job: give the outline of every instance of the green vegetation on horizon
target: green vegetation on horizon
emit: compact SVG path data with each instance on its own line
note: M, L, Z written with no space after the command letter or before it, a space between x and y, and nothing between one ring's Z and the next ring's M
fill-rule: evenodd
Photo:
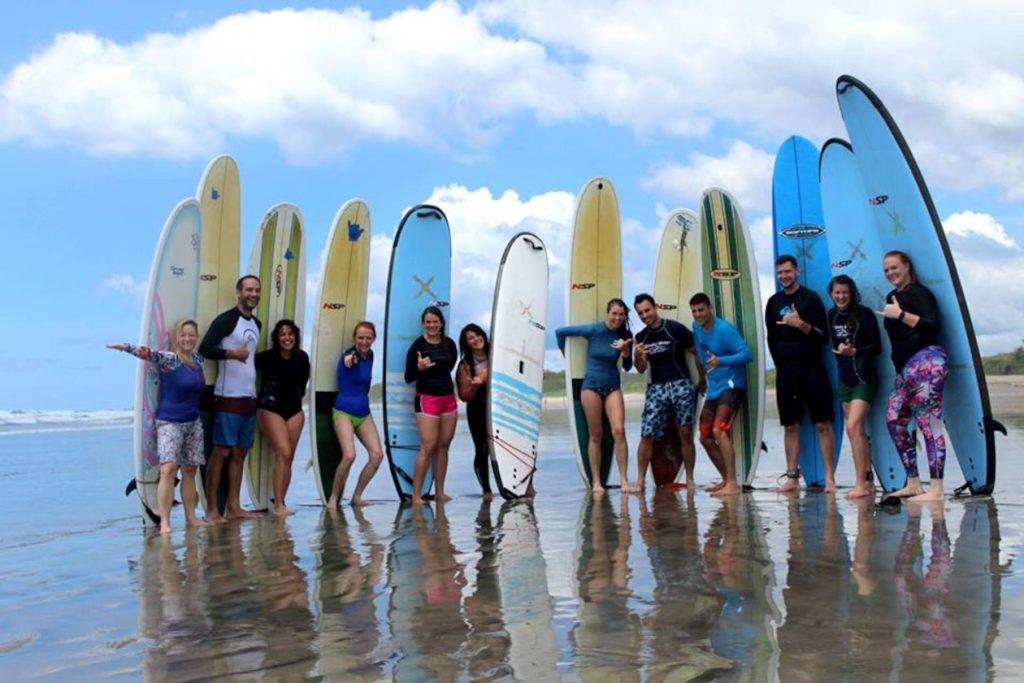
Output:
M1024 375L1024 344L1013 351L982 358L986 375L996 376L1003 375ZM545 371L543 383L543 396L548 397L565 397L565 384L564 371ZM622 384L624 393L631 394L641 394L645 391L646 381L646 376L632 372L622 375ZM371 387L370 396L372 402L380 402L382 398L382 384L375 384ZM775 370L771 369L766 372L766 387L774 387Z

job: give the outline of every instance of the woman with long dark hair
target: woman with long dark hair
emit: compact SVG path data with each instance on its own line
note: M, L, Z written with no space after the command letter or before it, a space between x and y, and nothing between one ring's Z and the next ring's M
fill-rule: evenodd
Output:
M874 393L875 379L873 368L874 359L881 351L879 327L870 309L862 305L858 288L854 280L844 273L832 278L827 288L835 305L827 313L833 352L836 356L839 373L839 395L845 419L845 427L852 449L856 473L856 484L846 497L851 499L873 495L875 489L871 473L871 446L864 426Z
M291 481L293 460L305 420L302 403L310 373L309 357L301 348L301 332L294 320L282 319L277 322L271 333L271 348L255 355L255 367L263 373L257 404L257 422L263 437L267 439L275 455L272 477L273 511L275 515L292 514L286 509L285 498Z
M556 333L558 347L564 353L567 337L578 336L588 340L587 360L581 394L581 399L588 430L587 456L590 465L592 492L603 492L604 488L600 479L601 445L603 434L602 417L606 415L610 423L622 490L627 493L633 492L634 488L628 478L628 445L625 438L625 412L618 364L621 359L623 369L627 371L632 367L632 334L629 327L628 309L623 299L613 298L606 305L606 318L593 323L557 328Z
M435 497L440 503L451 499L444 490L448 461L448 452L455 430L457 418L457 404L452 376L457 360L457 349L454 341L445 335L445 318L439 307L432 305L425 308L420 318L424 334L413 342L407 354L405 376L406 383L416 383L415 405L416 419L420 441L420 448L415 461L412 503L417 506L422 504L422 489L428 465L433 465Z
M891 343L891 357L897 374L888 402L886 418L889 431L908 476L907 486L892 495L918 501L942 500L944 494L943 481L946 452L942 420L944 384L948 373L947 352L938 343L940 324L938 305L932 292L918 281L911 259L905 252L893 250L886 253L883 260L884 276L895 288L887 294L884 312L884 326ZM912 418L925 441L931 479L929 489L925 492L918 473L915 436L907 428Z
M489 374L489 360L490 344L486 334L480 326L471 322L465 326L460 333L458 343L461 357L456 373L456 381L459 398L466 403L466 415L469 428L474 445L474 457L473 466L485 500L490 500L493 496L490 486L488 438L486 420Z

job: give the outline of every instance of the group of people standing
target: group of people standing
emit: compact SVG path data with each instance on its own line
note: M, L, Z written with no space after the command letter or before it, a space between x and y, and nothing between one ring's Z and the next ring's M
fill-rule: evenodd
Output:
M768 347L776 367L776 399L784 440L787 468L780 492L799 489L800 424L806 410L815 430L823 460L826 493L835 493L832 383L824 360L828 343L837 359L839 396L856 466L856 483L846 496L854 498L874 495L871 448L864 425L875 393L874 364L883 347L876 313L883 317L896 378L885 408L888 431L907 473L907 485L891 495L922 501L942 499L945 449L942 421L943 388L948 369L946 352L939 344L939 310L933 293L917 279L910 257L903 251L888 251L883 260L883 273L893 288L886 296L884 311L873 311L862 304L856 283L847 275L836 275L827 286L833 305L828 311L816 293L800 285L797 259L785 254L774 263L781 290L768 299L765 311ZM687 488L694 488L695 453L693 427L697 423L700 441L722 479L708 488L714 496L739 494L731 432L733 420L746 394L746 365L754 358L748 345L734 325L716 316L708 295L699 292L688 301L695 324L692 331L680 322L661 318L654 298L645 293L636 296L633 307L645 327L634 337L630 330L626 303L618 298L608 302L606 319L590 324L558 328L555 336L562 352L569 336L588 339L587 364L580 397L588 429L587 455L591 472L599 472L604 417L610 426L623 491L643 491L654 443L668 427L678 429ZM624 404L619 375L620 363L623 370L651 371L643 408L636 484L629 482ZM932 479L926 492L918 475L916 445L909 428L912 418L924 438ZM698 392L706 397L699 417L694 416ZM686 354L693 355L698 377L691 377ZM599 476L591 481L594 492L604 491Z
M160 394L155 416L156 440L160 471L157 498L161 533L169 533L175 483L180 468L182 500L187 525L198 526L257 516L241 506L240 495L245 459L254 443L257 426L275 454L272 476L272 512L277 515L291 514L285 504L296 449L305 421L302 404L310 374L309 356L301 348L301 329L292 319L278 320L270 336L271 348L257 354L256 349L262 325L254 313L260 301L260 278L248 274L236 282L237 305L215 317L200 344L198 324L193 320L177 321L172 330L170 351L126 344L107 345L153 364L160 373ZM467 403L467 416L475 447L474 468L486 499L491 497L485 417L489 345L485 332L476 324L467 325L460 336L461 361L455 343L445 335L445 319L439 308L430 305L421 316L423 334L409 348L405 379L416 384L416 418L421 442L415 469L416 492L420 492L429 465L433 467L436 499L450 500L444 489L450 443L454 435L457 413L456 390L451 374L458 364L458 396ZM327 506L337 508L355 457L355 439L361 441L369 459L360 473L350 502L358 507L369 503L362 495L383 460L381 441L368 404L377 328L370 321L356 323L351 346L342 352L337 367L338 391L331 416L341 452ZM203 359L217 360L217 377L212 396L212 449L207 462L200 407L205 385ZM206 520L197 516L197 472L205 465ZM418 494L413 497L414 505L422 502ZM257 388L257 370L263 374Z

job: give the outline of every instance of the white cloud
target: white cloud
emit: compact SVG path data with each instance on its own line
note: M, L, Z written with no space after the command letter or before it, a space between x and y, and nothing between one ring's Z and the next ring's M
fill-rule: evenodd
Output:
M996 220L992 215L984 213L977 213L968 210L952 214L943 221L943 226L947 235L968 238L974 237L993 242L1014 252L1020 252L1020 247L1016 240L1007 233L1005 227Z
M771 209L771 196L770 191L775 153L761 150L742 140L734 140L725 156L716 157L698 153L690 154L687 164L666 163L654 168L641 184L646 190L654 190L699 211L698 205L702 192L709 187L718 186L729 190L745 210L766 211Z
M147 286L147 282L138 280L130 274L116 273L108 276L98 285L98 292L103 293L112 292L128 296L134 303L141 308L145 301Z
M1022 336L1020 322L1024 317L1024 281L1020 278L1024 270L1024 257L1019 256L995 260L989 258L967 257L956 253L957 267L980 349L983 355L1006 351L1020 345Z

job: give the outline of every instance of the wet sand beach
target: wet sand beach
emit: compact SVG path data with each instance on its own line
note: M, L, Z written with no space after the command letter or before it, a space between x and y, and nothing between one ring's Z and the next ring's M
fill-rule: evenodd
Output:
M367 495L380 502L360 511L347 507L331 515L319 506L311 474L301 471L309 450L303 438L290 501L296 515L184 531L179 507L169 539L142 532L135 497L125 497L132 430L123 426L96 431L47 431L0 436L3 527L0 537L0 672L5 680L327 680L350 681L546 680L905 681L1014 679L1024 661L1024 582L1017 558L1024 532L1024 479L1013 460L1024 448L1024 416L999 407L1022 405L1023 378L990 383L996 412L1011 431L999 440L999 474L995 496L881 512L870 504L812 493L783 497L770 488L783 469L781 429L769 417L756 491L722 502L702 492L656 492L626 497L615 490L596 500L584 492L569 445L565 414L554 400L545 413L537 498L534 502L482 502L472 473L470 439L461 423L450 465L452 503L415 510L398 506L386 471L377 476ZM713 471L699 452L698 480L710 482ZM847 452L838 471L841 485L853 479ZM634 452L640 428L634 418L627 426ZM958 467L951 461L949 482L959 484Z

